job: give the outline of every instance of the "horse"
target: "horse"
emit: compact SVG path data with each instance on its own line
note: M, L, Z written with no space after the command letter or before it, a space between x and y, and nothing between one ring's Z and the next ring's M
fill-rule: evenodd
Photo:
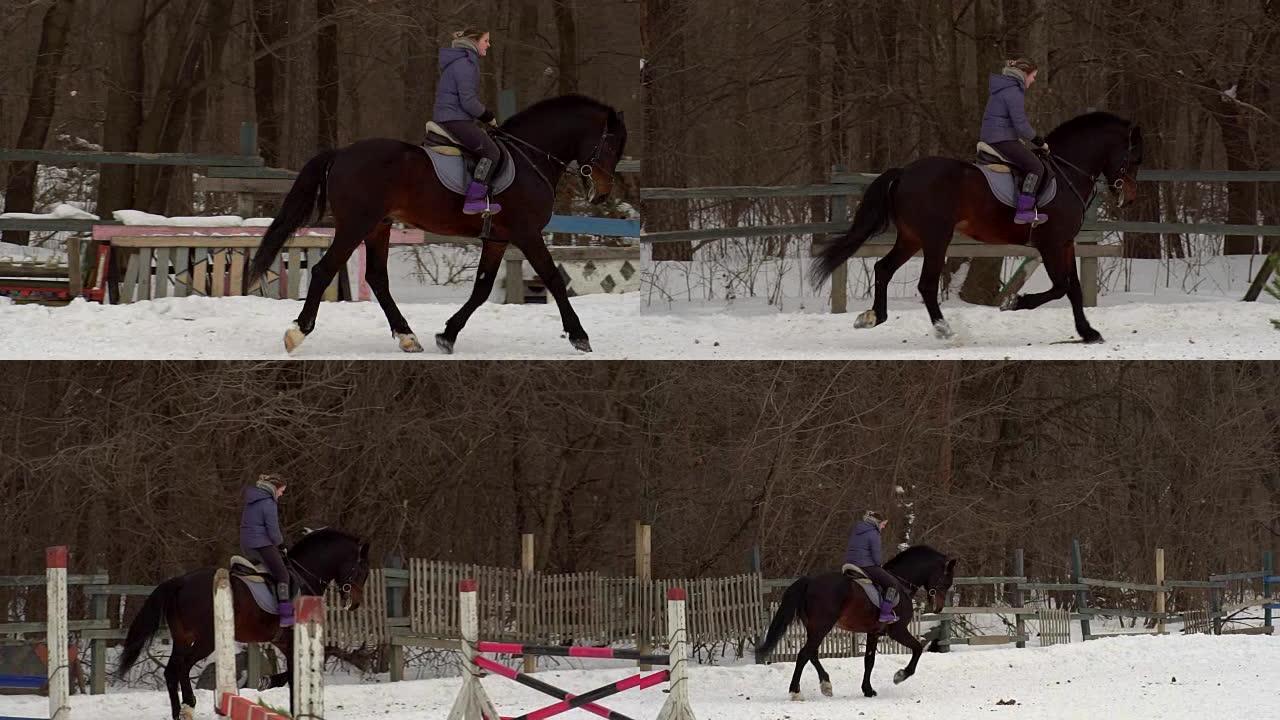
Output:
M206 567L164 581L149 596L129 627L117 673L122 676L132 667L164 621L172 639L172 649L164 674L174 720L192 718L196 702L190 678L191 668L214 651L213 584L216 568ZM291 549L286 558L298 592L303 595L323 595L330 582L336 582L347 609L357 609L362 603L363 586L369 574L369 544L340 530L324 528L306 534ZM274 644L286 658L287 670L264 679L260 689L284 686L292 680L292 632L280 627L278 616L261 610L244 582L233 572L232 590L236 641Z
M894 608L899 620L888 627L879 622L879 609L852 580L839 571L798 578L784 592L780 606L772 620L764 640L755 650L758 662L772 651L796 618L804 624L807 635L806 642L797 655L789 691L792 700L802 700L800 681L806 662L811 663L819 675L821 693L830 698L833 694L830 677L819 661L818 650L827 634L837 625L846 631L867 633L862 692L867 697L877 696L870 683L879 635L885 634L913 651L908 665L894 674L894 684L898 684L913 676L924 646L909 630L913 612L912 598L918 589L925 589L934 613L941 612L952 581L956 561L926 544L908 547L884 564L884 569L898 578L906 592L901 592Z
M471 295L436 336L437 347L446 354L453 353L457 337L474 311L488 298L508 244L521 250L556 301L565 331L574 349L591 352L590 339L570 304L566 286L541 235L551 217L559 178L573 162L590 204L601 204L612 193L627 137L623 113L593 98L572 94L542 100L508 119L493 131L507 146L517 171L512 185L498 195L504 209L495 215L463 215L463 195L450 190L439 180L426 148L388 138L363 139L341 149L321 151L305 164L261 241L250 266L248 288L271 268L288 238L315 213L318 221L328 200L336 230L331 244L312 272L304 307L284 336L286 351L293 352L313 330L322 294L359 244L365 243L368 256L366 278L389 323L392 334L404 352L423 352L423 348L390 293L387 267L392 220L439 235L481 238L482 250Z
M1107 112L1093 112L1070 119L1053 130L1046 139L1045 164L1060 184L1053 201L1041 207L1050 220L1037 226L1014 224L1014 211L995 198L981 170L970 162L936 156L922 158L906 166L885 171L867 188L848 232L826 244L812 263L810 277L818 287L869 239L884 232L891 221L898 229L894 248L874 264L874 306L857 317L855 328L873 327L887 321L887 287L896 270L922 248L924 261L918 286L937 336L944 339L954 335L938 305L939 279L954 231L984 243L1024 245L1035 243L1053 287L1041 293L1011 295L1002 305L1001 310L1029 310L1066 295L1072 306L1076 330L1084 343L1102 343L1102 335L1090 325L1083 312L1083 297L1075 263L1075 240L1093 197L1097 176L1104 175L1121 208L1137 200L1136 177L1144 155L1141 129L1135 124Z

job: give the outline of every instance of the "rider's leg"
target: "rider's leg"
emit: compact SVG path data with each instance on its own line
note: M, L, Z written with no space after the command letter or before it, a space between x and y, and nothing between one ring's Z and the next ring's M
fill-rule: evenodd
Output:
M881 591L882 596L879 620L886 623L892 623L897 621L897 616L894 609L900 598L900 592L898 584L892 575L879 566L863 566L862 569Z
M1044 165L1037 156L1018 141L1006 141L992 145L998 150L1022 171L1024 179L1019 191L1014 221L1019 224L1039 224L1047 220L1047 216L1036 211L1036 198L1045 173Z
M490 178L500 159L500 151L497 145L483 128L473 121L449 121L441 124L463 145L480 156L473 178L466 192L463 210L465 214L496 213L501 210L500 204L489 202Z
M252 549L257 558L266 565L275 583L275 591L281 627L288 627L294 625L294 610L291 602L290 585L290 576L283 558L278 548L274 546L268 546Z

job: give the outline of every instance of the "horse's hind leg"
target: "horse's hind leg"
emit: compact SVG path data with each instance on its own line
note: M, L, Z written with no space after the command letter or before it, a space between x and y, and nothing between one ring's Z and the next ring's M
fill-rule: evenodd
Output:
M286 350L292 353L314 329L318 309L324 293L360 242L372 233L382 218L376 217L345 218L335 223L335 234L329 248L316 266L310 268L310 280L307 294L302 311L286 333L284 339Z
M195 703L194 693L189 690L190 684L189 674L193 662L187 656L188 649L176 644L172 648L169 660L165 665L164 675L170 700L173 720L186 720L192 717ZM181 702L179 695L180 690L182 694Z
M391 222L383 220L365 241L367 264L365 275L369 286L387 318L393 335L397 340L401 349L406 352L423 352L423 348L400 311L390 292L388 265Z
M864 676L861 689L865 697L873 697L877 695L870 682L870 678L875 664L876 649L879 633L867 633L867 643L864 658Z
M822 641L835 625L835 619L816 619L811 616L805 619L806 635L806 643L797 654L797 664L793 675L790 691L792 700L803 700L799 685L805 663L811 663L814 667L819 676L821 693L825 696L829 697L833 695L830 677L821 664L818 657Z
M873 308L864 312L857 317L854 324L855 328L868 328L884 323L887 319L887 289L896 271L912 257L919 248L918 243L914 243L912 238L900 234L897 241L888 253L874 264L874 293Z
M954 333L943 316L940 308L938 288L941 274L945 264L947 246L952 232L950 228L936 227L924 232L924 262L918 285L918 289L928 312L937 337L944 339L952 337Z
M471 295L461 308L446 322L445 330L435 335L437 346L445 353L452 354L458 335L476 309L487 300L492 290L498 269L504 257L507 246L506 242L484 241ZM518 277L514 280L509 277L508 282L519 281Z
M208 656L213 652L214 646L212 634L198 636L195 644L183 650L181 669L178 677L181 688L184 708L183 713L188 717L193 716L196 705L196 699L190 676L192 668L200 660Z

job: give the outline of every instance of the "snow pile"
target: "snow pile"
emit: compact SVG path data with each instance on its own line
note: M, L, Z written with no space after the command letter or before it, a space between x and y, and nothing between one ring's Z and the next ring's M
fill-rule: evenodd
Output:
M99 220L99 217L71 204L65 203L58 203L49 213L22 213L18 212L6 213L0 213L0 219L21 219L36 220L69 219Z
M114 219L126 225L186 227L238 227L242 226L259 227L270 226L272 218L252 218L246 219L236 215L166 217L137 210L118 210L113 212Z

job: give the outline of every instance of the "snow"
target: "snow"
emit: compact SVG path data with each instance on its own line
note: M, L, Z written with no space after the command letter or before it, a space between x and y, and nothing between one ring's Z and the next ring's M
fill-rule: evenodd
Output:
M65 203L58 203L49 213L22 213L18 212L6 213L0 213L0 219L23 219L34 220L67 219L99 220L99 217L71 204Z
M800 685L807 701L791 702L786 694L793 664L713 666L689 665L691 705L699 720L825 720L848 717L965 720L1007 717L1028 720L1078 720L1119 716L1128 720L1202 720L1207 717L1280 717L1280 693L1275 692L1275 669L1280 662L1280 638L1264 636L1171 635L1120 637L1049 647L959 649L949 654L923 654L915 676L898 686L892 683L893 672L907 664L907 655L879 655L871 682L880 695L865 699L859 690L863 659L824 659L823 664L832 677L835 697L821 697L813 669L808 667ZM460 686L459 677L388 683L385 675L352 684L330 683L325 689L326 715L352 720L424 720L445 718ZM164 691L114 691L98 696L72 695L72 715L79 720L137 717L167 717L168 704ZM482 683L501 713L513 715L552 703L552 698L491 674ZM635 668L615 667L611 669L539 671L537 678L578 693L632 675ZM602 705L636 718L655 718L667 696L661 686L641 691L631 690L601 701ZM21 714L38 717L48 714L45 697L0 697L0 714ZM212 692L198 690L196 719L213 719ZM262 693L268 704L288 707L287 688ZM595 717L580 710L559 716L575 720ZM246 689L243 694L255 699L259 694Z
M242 217L233 215L209 216L188 216L168 217L135 210L118 210L113 212L113 217L118 221L126 225L193 227L235 227L248 224ZM271 224L268 218L267 225Z

